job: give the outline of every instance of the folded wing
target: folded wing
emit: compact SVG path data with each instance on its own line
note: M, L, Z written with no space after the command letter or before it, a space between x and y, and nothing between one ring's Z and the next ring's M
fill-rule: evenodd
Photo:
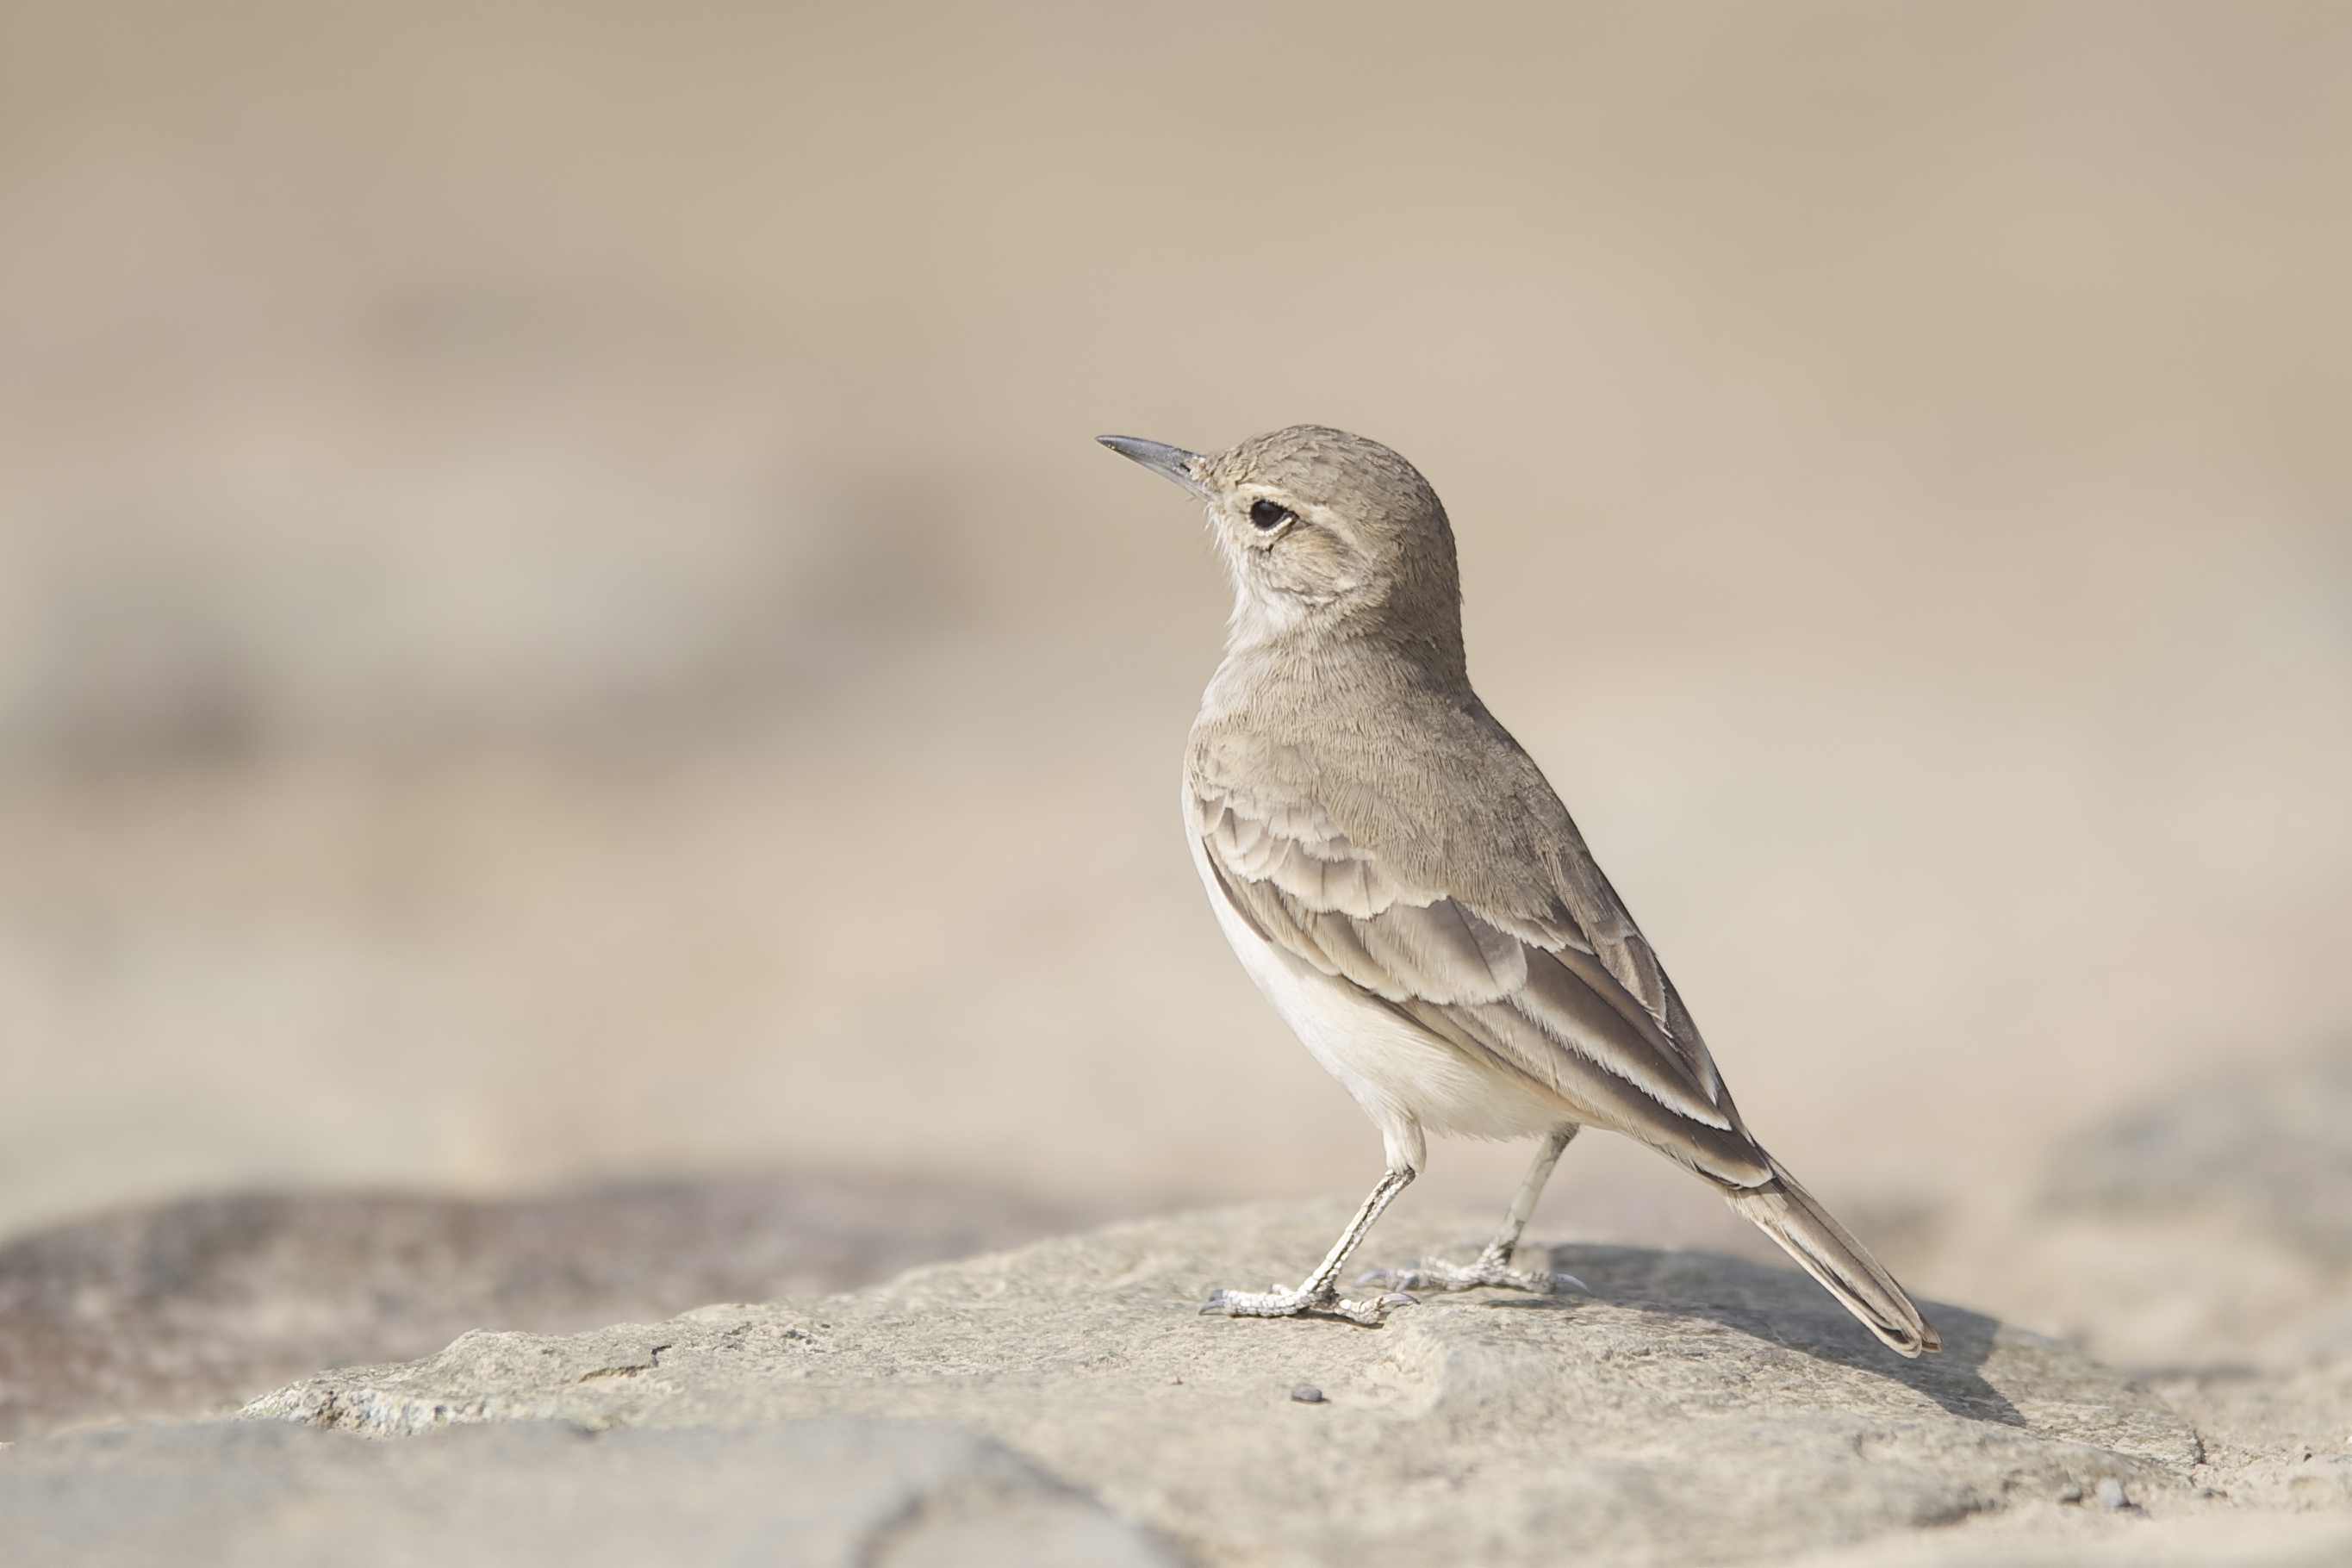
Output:
M1706 1053L1651 952L1595 868L1588 881L1566 867L1557 906L1536 918L1476 908L1447 889L1409 886L1309 802L1195 783L1191 799L1193 821L1223 894L1259 936L1378 997L1466 1056L1558 1102L1568 1117L1628 1133L1713 1180L1744 1189L1773 1180L1769 1160L1747 1135Z

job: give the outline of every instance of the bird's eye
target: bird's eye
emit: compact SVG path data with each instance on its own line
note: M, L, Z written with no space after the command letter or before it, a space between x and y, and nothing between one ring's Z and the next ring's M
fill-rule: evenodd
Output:
M1258 530L1270 531L1287 522L1295 521L1295 514L1287 509L1269 500L1261 499L1253 502L1250 510L1251 521Z

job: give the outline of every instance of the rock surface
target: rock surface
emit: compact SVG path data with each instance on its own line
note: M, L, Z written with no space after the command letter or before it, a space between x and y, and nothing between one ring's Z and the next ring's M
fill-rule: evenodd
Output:
M701 1310L668 1321L560 1337L472 1332L425 1361L327 1373L256 1401L247 1415L387 1437L484 1423L546 1423L602 1434L781 1427L843 1416L955 1426L979 1434L1209 1563L1608 1563L1746 1561L2013 1508L2056 1509L2106 1495L2126 1509L2186 1508L2200 1443L2186 1421L2122 1376L2059 1344L1948 1307L1930 1308L1948 1349L1913 1363L1883 1350L1802 1275L1709 1255L1561 1246L1551 1256L1595 1292L1538 1300L1489 1291L1432 1299L1373 1331L1327 1321L1234 1321L1195 1314L1210 1289L1292 1278L1317 1256L1344 1215L1336 1205L1254 1208L1143 1222L916 1272L858 1294ZM1475 1234L1376 1235L1381 1256L1469 1248Z
M94 1217L0 1247L0 1441L128 1415L226 1414L259 1390L320 1367L424 1356L472 1328L558 1332L678 1312L715 1300L761 1299L851 1289L926 1262L1009 1246L1108 1215L1016 1194L915 1178L804 1175L670 1183L505 1202L389 1194L230 1194Z
M624 1432L595 1437L551 1423L475 1428L392 1446L280 1425L226 1423L90 1433L24 1447L0 1463L0 1560L21 1568L299 1568L513 1567L636 1568L647 1563L807 1568L1178 1568L1178 1556L992 1443L965 1432L887 1423L835 1420L792 1423L753 1432Z

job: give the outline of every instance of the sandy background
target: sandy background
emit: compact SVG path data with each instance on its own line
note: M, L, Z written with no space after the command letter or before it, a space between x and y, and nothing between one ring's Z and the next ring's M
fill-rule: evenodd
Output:
M1550 774L1675 974L1752 1121L1790 1164L1892 1251L2014 1204L2074 1132L2198 1075L2294 1057L2352 1026L2352 11L2326 5L1283 6L97 4L12 0L0 13L0 1236L121 1204L253 1184L521 1192L645 1176L808 1169L940 1174L1115 1205L1361 1190L1378 1140L1249 988L1201 903L1172 805L1182 733L1219 647L1223 590L1182 497L1091 444L1112 430L1205 448L1303 419L1360 429L1412 457L1447 499L1464 551L1473 676ZM1550 1221L1623 1239L1723 1241L1741 1234L1687 1177L1635 1151L1580 1145L1563 1167ZM1502 1204L1524 1153L1447 1143L1411 1202ZM2001 1273L1915 1247L1921 1283L2001 1309Z

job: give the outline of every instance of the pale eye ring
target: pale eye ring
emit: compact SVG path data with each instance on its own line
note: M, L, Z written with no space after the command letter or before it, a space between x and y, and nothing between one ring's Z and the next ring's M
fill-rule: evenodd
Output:
M1251 521L1259 531L1271 531L1295 520L1296 514L1289 510L1267 499L1259 499L1252 503L1249 511Z

